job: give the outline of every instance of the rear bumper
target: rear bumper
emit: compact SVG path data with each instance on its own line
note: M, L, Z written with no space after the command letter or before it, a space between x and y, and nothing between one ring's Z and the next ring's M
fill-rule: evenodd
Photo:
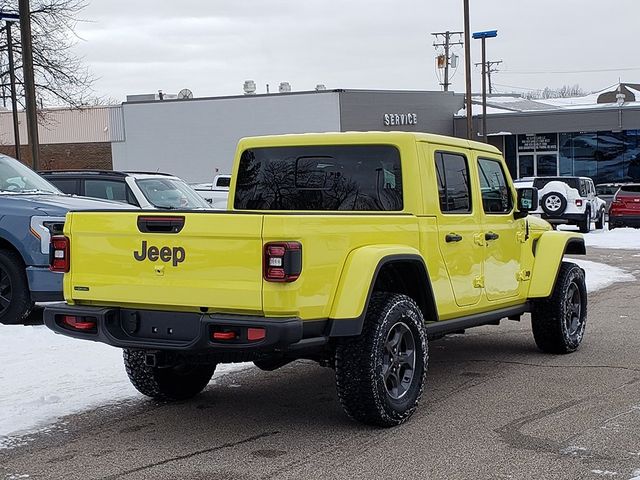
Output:
M640 227L640 215L614 215L610 213L609 216L609 225L621 225L635 227Z
M129 309L114 307L99 307L71 306L63 303L45 307L44 322L48 328L58 333L75 338L96 341L117 347L154 350L164 350L188 353L267 353L300 349L313 346L324 345L327 341L326 333L328 321L303 321L298 318L269 318L253 316L190 313ZM95 319L96 327L91 331L78 331L64 324L62 319L65 315ZM237 332L236 338L229 340L213 340L213 331ZM250 329L264 329L264 338L252 341L247 337Z
M576 223L584 220L586 214L582 213L565 213L559 216L549 216L545 213L541 213L540 217L550 223L562 224L571 223Z

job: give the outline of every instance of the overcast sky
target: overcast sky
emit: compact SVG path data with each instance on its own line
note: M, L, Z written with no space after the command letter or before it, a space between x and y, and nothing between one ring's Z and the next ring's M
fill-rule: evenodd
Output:
M170 94L188 86L197 97L241 94L244 80L254 79L261 94L269 83L273 93L281 81L289 81L294 91L311 90L320 82L330 88L413 89L438 90L432 32L463 29L462 0L326 0L322 1L292 0L89 0L90 5L81 15L89 21L80 24L77 31L82 38L77 47L98 80L95 85L96 93L123 101L127 94L156 92L159 88ZM471 31L498 29L498 37L487 41L488 60L503 60L501 71L493 76L496 89L501 92L578 83L587 91L600 89L622 80L640 83L640 60L638 56L636 24L640 15L640 0L471 0ZM464 68L462 50L459 46L460 65L453 78L453 90L464 91ZM472 41L474 63L480 60L480 41ZM474 90L480 88L480 70L473 67Z

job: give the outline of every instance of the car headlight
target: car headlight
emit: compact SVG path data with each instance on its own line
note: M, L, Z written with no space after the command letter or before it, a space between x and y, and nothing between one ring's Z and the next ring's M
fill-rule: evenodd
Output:
M64 217L38 216L32 216L30 223L30 233L40 240L41 248L41 253L49 255L51 235L62 235L65 219Z

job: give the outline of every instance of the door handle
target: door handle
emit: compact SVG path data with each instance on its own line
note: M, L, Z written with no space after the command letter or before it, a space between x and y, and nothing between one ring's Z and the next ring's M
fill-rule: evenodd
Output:
M499 238L499 234L492 232L489 232L485 233L485 240L488 241L496 240Z
M461 241L463 237L462 236L455 233L450 233L445 236L445 241L448 243Z

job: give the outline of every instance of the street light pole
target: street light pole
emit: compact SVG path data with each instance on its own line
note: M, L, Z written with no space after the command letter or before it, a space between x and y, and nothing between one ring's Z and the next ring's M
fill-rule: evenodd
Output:
M32 44L30 18L30 9L29 0L19 0L19 11L21 35L22 47L22 59L23 63L27 126L28 136L32 157L32 168L37 171L39 168L39 146L37 116L37 107L35 93L35 80L33 66Z
M475 32L473 34L473 39L482 39L482 113L482 134L484 143L488 143L487 129L486 124L486 79L487 75L486 52L486 38L493 38L497 36L497 30L491 30L493 31Z
M472 102L471 97L472 93L471 88L471 59L470 36L469 4L469 0L463 0L464 12L464 29L465 67L466 91L466 106L467 132L467 138L470 139L473 137L473 133Z

